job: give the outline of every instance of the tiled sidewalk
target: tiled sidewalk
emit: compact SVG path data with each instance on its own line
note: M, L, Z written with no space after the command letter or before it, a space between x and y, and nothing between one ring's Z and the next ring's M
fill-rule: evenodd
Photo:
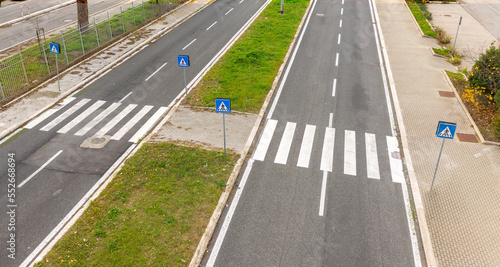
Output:
M438 266L500 266L500 149L495 146L473 143L460 142L457 138L446 141L433 190L430 187L442 140L435 136L436 127L439 120L454 122L458 125L457 133L475 134L473 129L457 99L441 97L437 91L452 91L442 73L442 69L455 70L452 66L440 58L432 56L429 47L435 44L435 40L421 37L412 18L402 0L377 0L377 7L393 73L407 138L410 154L425 210L427 222Z

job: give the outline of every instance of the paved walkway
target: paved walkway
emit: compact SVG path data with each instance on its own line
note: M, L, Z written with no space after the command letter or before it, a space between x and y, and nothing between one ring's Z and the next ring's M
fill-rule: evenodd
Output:
M464 56L463 67L472 67L476 58L490 46L491 43L497 41L495 37L466 11L462 5L458 4L429 4L428 7L429 11L433 14L431 24L442 27L452 38L450 45L452 46L455 38L460 17L462 16L462 23L460 27L456 43L456 48L459 53ZM496 26L500 29L500 24Z
M498 147L476 143L460 142L457 138L446 141L434 188L430 190L433 175L441 143L440 139L435 136L437 123L441 120L454 122L458 124L457 132L469 134L474 132L457 99L441 97L437 91L452 91L442 73L443 69L455 69L441 58L432 56L429 47L435 44L435 40L421 37L411 16L402 0L377 0L377 5L395 82L399 102L406 131L406 137L413 170L409 175L416 178L425 210L426 218L434 252L437 262L428 262L444 266L500 266L500 151ZM462 36L462 40L465 44L469 40Z

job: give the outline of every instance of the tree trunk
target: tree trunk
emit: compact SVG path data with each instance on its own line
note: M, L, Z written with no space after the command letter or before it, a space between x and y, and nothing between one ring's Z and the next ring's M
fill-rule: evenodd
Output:
M89 23L88 10L88 0L77 0L77 7L78 25L79 27L82 32L86 32L88 28Z

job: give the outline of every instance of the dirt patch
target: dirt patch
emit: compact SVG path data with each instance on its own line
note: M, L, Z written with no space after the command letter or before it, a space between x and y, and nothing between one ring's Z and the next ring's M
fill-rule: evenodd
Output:
M59 92L47 91L39 91L34 94L34 97L39 98L44 97L55 98L61 94Z

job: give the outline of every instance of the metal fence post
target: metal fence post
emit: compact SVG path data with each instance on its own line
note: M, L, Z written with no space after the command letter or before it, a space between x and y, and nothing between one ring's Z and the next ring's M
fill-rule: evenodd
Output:
M29 84L29 81L27 75L25 66L23 61L21 49L20 48L19 52L21 63L25 78L27 84Z
M3 99L7 98L5 96L1 82L0 83L0 91L2 95L2 99Z
M140 0L142 1L143 17L143 20L146 21L145 12L144 0Z
M61 34L64 50L65 58L68 65L69 65L69 59L68 61L67 51L65 43L64 34L62 31Z
M99 37L97 28L96 23L95 16L93 19L94 23L94 27L95 29L97 42L99 47L100 47Z
M135 12L133 2L131 3L132 5L132 9L134 24L135 27L136 25Z
M48 71L49 74L50 72L50 70L48 62L46 53L44 45L44 41L42 39L42 47L45 61Z
M122 8L120 5L120 9L121 19L122 25L123 33L125 33L125 31L123 19L123 13Z
M109 12L107 12L108 22L110 34L111 39L113 39L112 29L111 28L110 21Z
M83 41L82 34L80 26L78 26L79 33L81 41L82 49L84 55L85 55L85 51Z

